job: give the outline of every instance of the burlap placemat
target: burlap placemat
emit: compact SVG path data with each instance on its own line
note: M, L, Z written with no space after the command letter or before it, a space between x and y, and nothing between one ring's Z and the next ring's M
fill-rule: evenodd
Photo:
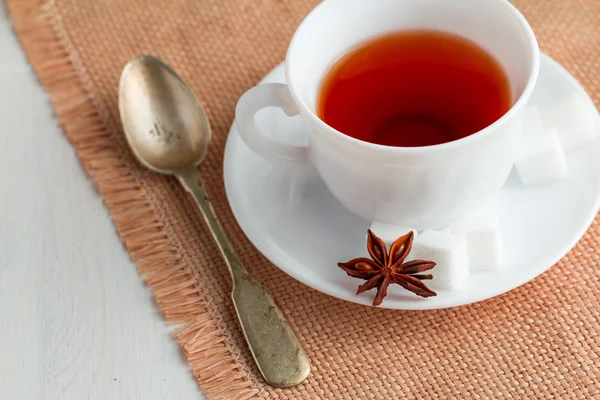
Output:
M200 386L209 399L243 399L252 397L329 399L398 398L438 399L445 398L600 398L600 252L598 248L600 229L598 218L574 250L548 272L508 294L476 304L453 309L424 312L389 311L350 304L319 293L301 285L267 262L244 237L232 216L226 200L221 172L223 149L238 97L283 59L288 42L296 26L319 0L9 0L8 5L19 37L34 68L46 88L65 131L110 211L120 236L155 295L159 305L169 323L184 323L175 334ZM299 333L312 360L313 372L306 383L291 390L274 389L263 384L243 342L229 298L230 279L192 201L173 179L150 173L137 165L123 141L118 118L116 88L121 69L128 60L145 51L165 59L189 81L205 105L215 132L210 153L201 169L217 211L242 258L258 278L264 280ZM523 0L515 2L534 27L543 49L560 62L581 81L598 105L600 92L600 0Z

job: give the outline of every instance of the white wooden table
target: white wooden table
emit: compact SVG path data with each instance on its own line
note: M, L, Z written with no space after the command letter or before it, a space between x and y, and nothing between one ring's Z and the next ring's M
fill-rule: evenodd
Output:
M7 400L158 399L202 399L201 394L152 298L119 240L106 209L85 174L72 148L61 131L46 97L25 59L0 3L0 399Z

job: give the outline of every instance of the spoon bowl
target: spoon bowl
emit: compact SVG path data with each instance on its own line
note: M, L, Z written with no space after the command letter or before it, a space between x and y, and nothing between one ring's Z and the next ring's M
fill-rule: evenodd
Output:
M211 134L210 124L201 103L191 89L174 70L157 58L149 55L143 55L128 63L123 70L119 86L119 109L127 140L136 157L147 167L157 172L171 174L190 166L196 166L201 163L208 150Z

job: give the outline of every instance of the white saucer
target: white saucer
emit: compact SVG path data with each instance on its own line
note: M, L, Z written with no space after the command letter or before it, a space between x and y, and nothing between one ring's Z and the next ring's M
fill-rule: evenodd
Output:
M247 147L233 126L227 141L224 159L224 177L227 194L233 212L243 231L260 252L283 271L312 288L344 300L367 305L372 303L375 290L356 296L355 291L362 281L348 276L336 264L366 253L365 234L371 223L352 214L333 197L317 174L297 164L273 164L257 156ZM544 272L566 254L582 236L593 220L600 206L600 140L572 151L568 154L570 173L567 179L543 186L523 187L513 173L496 200L504 245L505 268L500 271L473 271L465 287L457 291L438 291L438 296L425 299L416 296L395 285L390 287L381 307L397 309L436 309L462 305L484 300L516 288ZM561 66L546 55L542 55L539 80L531 100L533 105L542 105L572 91L584 91L577 81ZM304 143L300 118L288 119L280 109L264 109L257 117L258 123L271 135L287 142ZM264 82L284 82L284 67L280 65L264 78Z

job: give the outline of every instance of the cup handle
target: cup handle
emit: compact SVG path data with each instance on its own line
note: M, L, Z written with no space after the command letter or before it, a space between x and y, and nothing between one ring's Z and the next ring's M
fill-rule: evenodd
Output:
M284 160L305 163L309 163L308 152L308 146L300 146L288 144L269 138L261 134L255 120L255 116L258 111L264 108L273 106L281 108L287 116L294 116L299 114L291 94L287 85L278 83L266 83L257 86L244 93L238 102L236 107L235 116L237 129L245 143L257 154L262 157L271 160Z

